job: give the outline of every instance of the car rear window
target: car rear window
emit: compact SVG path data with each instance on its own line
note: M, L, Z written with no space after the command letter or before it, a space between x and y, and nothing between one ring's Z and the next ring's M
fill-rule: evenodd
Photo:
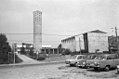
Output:
M78 59L84 59L84 56L78 56L77 60Z
M103 60L107 58L104 56L96 56L95 59L98 59Z

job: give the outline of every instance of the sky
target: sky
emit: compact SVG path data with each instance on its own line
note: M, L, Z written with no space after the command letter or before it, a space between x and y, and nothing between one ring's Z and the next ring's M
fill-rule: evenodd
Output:
M42 30L43 34L42 37L43 45L52 45L52 47L56 47L60 44L61 40L71 36L83 33L89 31L96 30L98 29L106 32L110 35L113 35L114 33L114 28L115 26L119 29L119 0L0 0L0 33L5 33L10 43L19 43L23 42L32 43L33 39L33 34L32 36L33 30L33 11L39 10L42 11ZM118 33L119 35L119 31L118 30Z

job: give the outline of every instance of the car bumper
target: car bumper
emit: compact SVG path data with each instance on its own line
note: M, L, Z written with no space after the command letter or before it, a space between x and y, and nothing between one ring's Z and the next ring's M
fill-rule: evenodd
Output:
M98 65L92 64L88 64L87 67L94 68L100 68L100 66Z
M82 67L86 67L86 65L82 64L81 65L77 65L75 66Z
M65 61L66 64L75 64L77 62Z

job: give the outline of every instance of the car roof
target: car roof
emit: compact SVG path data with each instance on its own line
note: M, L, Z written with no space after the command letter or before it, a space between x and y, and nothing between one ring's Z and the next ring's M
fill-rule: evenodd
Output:
M85 55L76 55L79 56L87 56Z
M107 56L118 55L116 54L102 54L98 56L106 56L107 58Z

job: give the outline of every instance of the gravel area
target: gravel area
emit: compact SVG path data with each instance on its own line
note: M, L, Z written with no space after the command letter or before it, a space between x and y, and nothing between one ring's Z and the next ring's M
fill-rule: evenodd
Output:
M0 68L0 79L119 79L119 75L117 73L116 75L116 70L112 70L108 72L103 71L97 72L99 71L95 71L92 69L83 69L75 67L71 67L65 64L52 64L48 65L44 65L30 66L26 67L28 66L22 67L16 67L4 68Z

